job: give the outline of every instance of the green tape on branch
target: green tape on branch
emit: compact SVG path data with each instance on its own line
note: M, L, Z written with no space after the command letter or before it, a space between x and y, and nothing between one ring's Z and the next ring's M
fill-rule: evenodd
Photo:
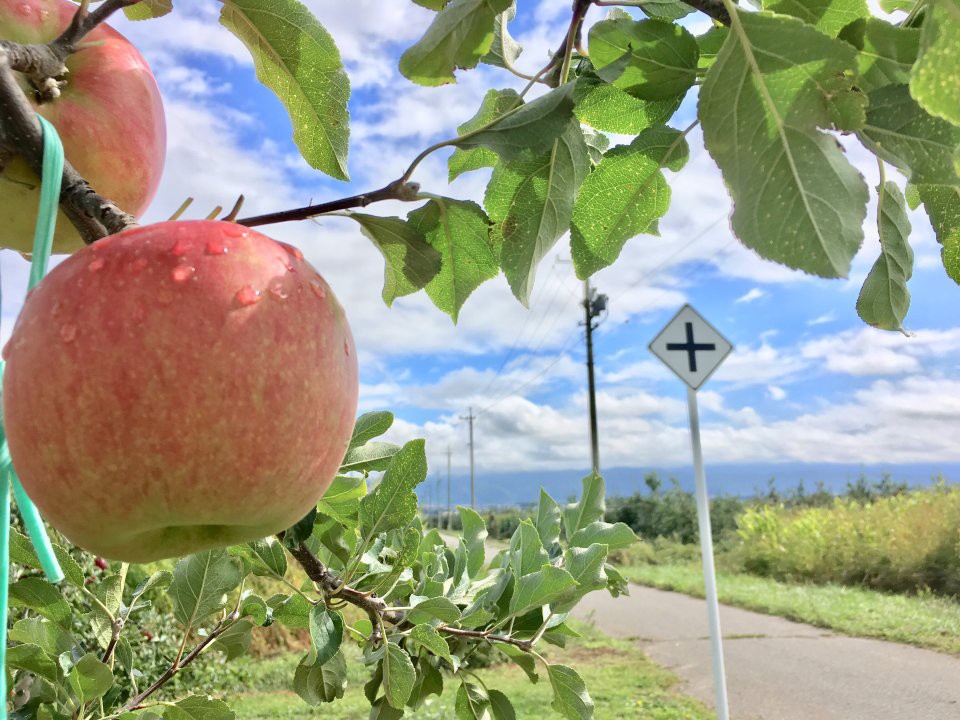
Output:
M54 127L42 117L38 116L43 132L44 149L42 182L37 224L35 229L32 260L28 288L32 289L37 285L46 273L52 247L53 237L57 219L64 163L64 154L62 144Z

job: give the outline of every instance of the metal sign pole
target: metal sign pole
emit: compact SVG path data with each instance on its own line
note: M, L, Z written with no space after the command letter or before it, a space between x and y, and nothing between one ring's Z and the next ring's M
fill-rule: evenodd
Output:
M729 714L726 682L715 573L712 534L709 511L709 502L702 454L697 394L696 390L688 386L687 390L695 482L695 487L699 529L711 645L716 702L716 709L718 720L728 720Z

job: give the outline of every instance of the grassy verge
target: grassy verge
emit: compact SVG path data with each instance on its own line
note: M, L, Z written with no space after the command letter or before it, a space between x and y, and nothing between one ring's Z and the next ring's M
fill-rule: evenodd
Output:
M721 602L835 630L844 634L895 641L960 655L960 603L941 597L898 595L839 585L803 585L786 583L742 573L718 572L718 594ZM631 581L641 584L703 597L703 579L700 567L692 565L641 565L621 568L621 572Z
M653 664L638 650L629 643L610 639L589 628L579 628L586 636L564 650L550 648L547 654L551 660L573 666L583 677L595 704L595 718L642 718L646 720L707 720L715 716L698 702L678 694L673 689L676 679L673 675ZM242 694L229 699L239 718L246 720L304 720L322 715L327 720L351 720L368 717L369 706L362 692L362 666L357 658L351 665L349 690L342 700L319 711L306 705L294 694L281 690ZM537 685L530 684L525 675L511 664L494 666L477 672L489 688L499 689L512 699L518 718L545 718L561 717L549 710L551 699L550 685L543 672ZM457 685L448 680L442 697L432 696L418 712L405 715L418 720L446 720L455 716L454 703ZM290 659L290 677L297 661Z

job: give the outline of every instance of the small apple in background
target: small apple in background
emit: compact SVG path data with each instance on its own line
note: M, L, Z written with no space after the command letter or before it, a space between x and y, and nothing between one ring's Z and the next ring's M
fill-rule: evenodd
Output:
M139 52L120 34L103 23L84 38L83 47L66 60L68 71L60 97L34 107L55 126L64 144L65 156L100 195L114 201L121 209L136 216L143 213L155 195L163 169L166 146L166 130L161 96L152 72ZM39 179L21 158L15 157L0 171L0 246L30 253L39 195ZM78 6L68 0L0 0L0 38L23 43L45 43L57 37L69 24ZM84 246L80 236L61 212L53 245L56 253L72 252ZM20 78L31 100L36 100L24 77Z
M74 543L101 557L132 562L145 562L260 538L292 526L316 504L336 475L352 432L358 397L357 357L346 316L327 284L297 250L233 223L193 221L155 224L106 238L77 252L54 269L28 297L4 353L3 408L12 460L22 482L46 519Z

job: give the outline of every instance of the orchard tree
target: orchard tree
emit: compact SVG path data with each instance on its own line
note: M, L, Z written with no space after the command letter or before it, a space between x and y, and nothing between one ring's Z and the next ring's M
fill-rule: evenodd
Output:
M521 50L509 26L529 5L511 0L413 0L436 13L420 40L402 54L399 71L413 83L435 87L454 81L481 62L526 81L524 89L490 88L473 118L466 118L449 139L424 149L399 178L385 178L382 188L301 208L242 218L240 202L222 220L248 228L339 213L354 221L385 258L383 301L422 291L456 322L467 296L502 270L519 302L528 303L539 263L567 235L577 275L583 279L616 262L626 241L645 233L655 235L671 196L668 177L683 170L689 134L698 124L735 205L730 222L736 238L761 256L822 278L845 277L862 242L869 198L875 192L881 253L861 290L856 310L869 325L900 331L908 306L913 261L907 208L923 205L941 244L946 273L960 283L960 2L958 0L879 0L897 22L871 12L866 0L764 0L751 6L733 0L573 0L569 22L556 50L532 76L515 67ZM592 718L593 706L582 680L572 668L549 662L537 648L544 642L562 646L571 632L565 620L588 591L626 592L624 580L605 559L635 540L626 525L603 523L604 481L585 478L582 499L563 508L543 491L535 517L521 523L507 549L489 558L483 518L461 508L464 535L453 544L418 521L415 489L428 473L422 440L399 447L380 441L393 417L373 412L357 421L338 473L321 501L299 522L275 535L226 547L207 548L178 560L171 573L118 564L88 587L94 559L77 551L56 548L67 579L61 591L36 575L37 560L24 536L13 533L13 556L19 577L11 586L11 605L25 613L11 626L8 664L18 718L233 718L227 704L180 688L180 670L221 649L229 659L244 653L257 627L277 623L309 631L311 646L292 677L293 688L310 705L333 702L345 694L348 657L357 655L371 674L364 689L376 719L414 715L431 694L456 693L456 712L462 719L515 717L509 698L484 685L470 668L479 656L492 653L553 688L553 709L563 718ZM121 131L100 132L111 143L121 135L126 115L138 111L95 93L110 81L110 37L103 22L121 8L131 19L148 20L175 11L170 0L105 0L94 8L72 5L60 25L48 19L63 12L55 0L0 1L0 166L24 198L34 191L42 164L40 112L56 122L68 151L61 194L62 224L57 249L80 255L136 225L135 216L156 189L156 168L149 164L162 151L162 108L154 107L148 88L137 105L154 132L139 166L125 171L108 159L111 149L77 141L71 134L83 109L69 107L69 93L87 88L95 122L120 123ZM338 180L347 180L350 86L333 37L298 0L221 0L221 23L250 49L258 77L289 110L296 143L308 164ZM492 167L483 205L447 197L415 182L419 163L434 152L448 152L449 177ZM0 194L0 245L24 251L22 228L33 223L32 205L9 193ZM145 660L144 636L130 630L169 607L168 625L179 629L165 664ZM876 154L881 184L872 191L846 157L840 135ZM668 124L690 92L699 94L697 121L683 129ZM415 205L405 218L379 216L366 209L388 199ZM43 16L45 37L24 32L22 15L32 7L54 9ZM280 582L286 591L260 598L249 588L255 575ZM701 12L712 20L709 30L695 37L680 21ZM173 222L157 232L196 233L201 224ZM608 133L635 139L611 148ZM297 586L291 559L309 579ZM258 289L236 299L258 302ZM128 160L136 150L113 145ZM384 473L371 491L371 473Z

